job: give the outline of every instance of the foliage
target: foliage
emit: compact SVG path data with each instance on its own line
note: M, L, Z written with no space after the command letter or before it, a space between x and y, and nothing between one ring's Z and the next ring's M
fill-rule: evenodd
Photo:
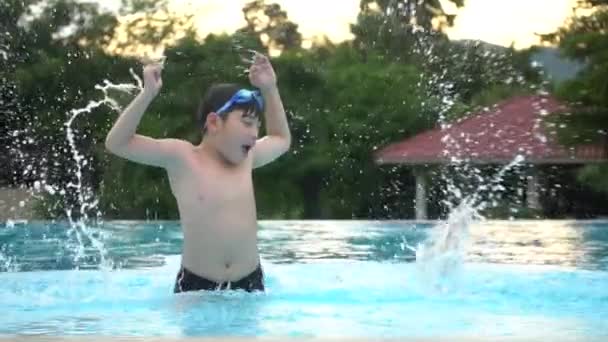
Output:
M298 28L278 5L257 0L249 2L243 10L246 25L232 35L210 35L201 40L193 29L191 17L169 12L166 1L124 0L118 16L89 3L74 0L26 1L9 0L0 5L0 16L10 19L1 28L10 35L0 37L1 65L0 113L8 124L0 131L3 152L10 157L2 179L6 183L39 188L48 191L38 207L42 215L54 217L79 213L82 197L92 206L85 211L91 216L127 219L176 219L179 215L164 170L140 165L109 155L105 150L102 141L119 113L105 104L75 118L69 127L65 125L77 110L105 97L96 86L106 82L137 85L132 74L141 75L141 63L134 56L163 49L168 61L163 72L163 88L141 121L138 132L149 136L182 138L198 145L201 137L193 115L202 94L215 82L236 82L249 87L242 60L248 48L278 55L272 58L294 139L292 150L277 161L254 172L259 218L401 218L413 216L414 179L411 166L378 167L371 158L373 151L391 142L411 136L519 92L534 92L542 81L537 71L528 64L530 51L515 51L473 42L451 42L440 30L454 21L434 0L411 2L414 7L404 7L405 1L361 0L361 14L352 29L356 39L336 45L328 42L304 50ZM602 79L594 75L606 69L599 49L580 50L575 43L567 44L598 68L582 72L584 77L561 88L575 100L605 108L601 91ZM604 172L601 165L581 173L581 179L594 184L605 184L593 174ZM431 191L430 212L439 217L442 191ZM111 92L110 96L124 108L135 94ZM67 139L68 127L73 130L75 151ZM591 88L591 94L565 90ZM77 165L74 151L83 156ZM35 6L44 6L44 11L34 11ZM83 178L77 178L78 164Z
M557 116L553 123L558 129L558 133L561 141L569 145L590 144L604 147L604 151L608 151L608 1L591 1L579 1L579 6L593 9L592 14L573 17L568 24L552 34L544 36L545 40L558 43L562 55L584 62L584 67L574 79L565 82L558 87L557 95L571 106L572 112ZM597 165L588 165L581 169L578 179L585 184L600 191L608 193L608 184L606 180L608 172L608 162Z

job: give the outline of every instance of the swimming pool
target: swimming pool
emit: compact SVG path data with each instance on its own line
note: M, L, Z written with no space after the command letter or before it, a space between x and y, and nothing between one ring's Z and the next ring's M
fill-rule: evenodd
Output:
M403 245L414 245L426 239L433 223L399 221L383 222L361 221L261 221L259 235L267 288L266 294L226 293L189 293L174 295L172 289L179 262L181 233L177 222L133 222L111 221L91 229L93 236L103 242L106 262L114 263L115 269L100 268L100 253L88 242L83 255L75 262L74 239L65 223L33 222L0 225L0 305L0 335L58 335L197 337L252 337L256 336L289 337L367 337L371 338L514 337L585 340L606 340L608 336L608 221L492 221L476 223L470 227L470 244L464 264L439 278L432 278L415 261L415 254Z

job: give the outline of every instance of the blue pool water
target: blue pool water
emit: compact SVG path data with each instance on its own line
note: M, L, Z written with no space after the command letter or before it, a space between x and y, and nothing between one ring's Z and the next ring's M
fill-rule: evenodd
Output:
M537 339L608 340L608 222L548 221L493 221L476 223L470 227L470 240L464 263L450 266L448 272L434 274L433 266L416 264L415 253L404 246L425 242L433 225L429 223L338 221L273 221L260 223L260 249L267 278L265 294L229 293L189 293L174 295L172 289L179 262L181 233L177 222L124 222L112 221L90 229L93 237L104 243L104 259L114 267L100 267L100 253L84 235L85 253L75 261L76 237L64 223L37 222L0 225L0 335L80 335L188 337L192 336L397 337L523 337Z

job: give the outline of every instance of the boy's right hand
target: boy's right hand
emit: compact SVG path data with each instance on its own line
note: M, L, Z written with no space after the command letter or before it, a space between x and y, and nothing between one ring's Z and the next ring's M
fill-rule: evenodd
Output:
M154 64L149 64L145 66L143 71L144 85L143 91L148 94L152 96L156 96L160 90L162 86L162 81L161 74L163 67L163 63L152 63Z

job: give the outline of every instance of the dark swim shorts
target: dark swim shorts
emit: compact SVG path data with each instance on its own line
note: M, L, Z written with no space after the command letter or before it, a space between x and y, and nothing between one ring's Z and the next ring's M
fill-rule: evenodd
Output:
M182 266L177 275L174 289L174 293L204 290L210 291L221 290L244 290L248 292L259 291L264 291L264 275L260 264L251 274L250 274L239 280L219 283L202 277L190 271Z

